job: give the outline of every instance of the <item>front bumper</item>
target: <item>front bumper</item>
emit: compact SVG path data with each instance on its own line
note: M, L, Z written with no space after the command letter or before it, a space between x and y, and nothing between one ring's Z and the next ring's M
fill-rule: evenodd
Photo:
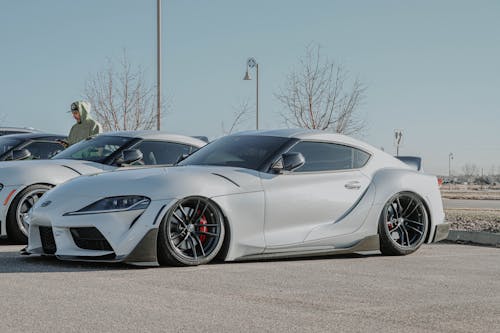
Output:
M450 225L450 223L442 223L437 225L436 224L434 235L432 242L438 242L447 238L449 233Z
M153 201L145 211L127 211L123 212L70 216L63 216L50 211L44 214L41 208L33 210L30 215L30 221L29 238L27 250L29 254L55 255L58 259L78 261L125 262L132 264L152 266L157 265L156 250L156 238L161 218L168 207L164 202Z

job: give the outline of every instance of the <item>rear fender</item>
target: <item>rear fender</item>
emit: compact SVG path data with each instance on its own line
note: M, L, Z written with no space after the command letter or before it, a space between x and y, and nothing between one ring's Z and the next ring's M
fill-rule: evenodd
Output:
M444 220L444 214L441 196L436 177L432 175L422 173L415 170L393 169L382 169L376 172L373 177L373 182L376 188L376 195L374 207L379 207L379 215L381 210L390 198L397 193L406 191L415 193L420 196L423 200L428 212L430 221L427 241L432 240L434 232L435 225L442 223Z

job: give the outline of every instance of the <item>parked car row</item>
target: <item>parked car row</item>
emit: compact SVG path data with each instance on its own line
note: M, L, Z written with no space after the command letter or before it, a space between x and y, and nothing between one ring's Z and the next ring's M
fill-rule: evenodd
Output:
M227 261L317 255L378 250L387 255L404 255L414 252L425 242L434 242L445 238L448 232L436 177L427 174L367 144L343 135L299 129L242 132L221 138L208 144L195 138L154 132L122 132L103 134L72 146L48 160L0 162L1 233L19 241L29 241L25 254L53 255L64 260L123 262L139 265L196 265L208 263L217 258Z
M118 167L127 166L134 163L144 165L171 165L183 154L188 154L206 144L204 141L195 138L152 131L132 131L128 132L117 132L104 134L91 138L69 147L47 160L26 160L0 163L0 183L2 187L0 194L0 199L3 203L0 209L0 236L7 236L14 241L27 243L27 227L23 221L23 217L46 191L67 180L84 174L92 174L112 170ZM49 151L49 146L57 143L40 140L26 146L30 149L44 147L45 151ZM0 144L4 140L14 140L22 134L0 137ZM50 158L49 154L45 154L43 158ZM61 146L57 149L62 150Z
M378 250L387 255L402 255L414 252L423 244L444 239L448 233L436 177L427 174L367 144L345 136L320 131L296 130L252 131L226 136L208 144L197 139L157 133L127 132L104 134L70 147L49 160L6 162L0 164L2 234L22 241L29 237L25 254L53 255L64 260L123 262L139 265L198 265L210 262L216 258L227 261L319 255Z

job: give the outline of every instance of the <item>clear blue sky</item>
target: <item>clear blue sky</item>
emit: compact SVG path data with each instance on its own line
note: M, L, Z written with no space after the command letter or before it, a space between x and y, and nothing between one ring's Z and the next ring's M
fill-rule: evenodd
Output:
M402 154L422 155L428 172L448 174L448 152L454 152L453 170L458 173L466 162L475 163L488 174L493 167L500 173L500 1L412 1L256 0L252 1L228 0L195 1L191 0L163 0L164 84L163 94L171 101L170 113L164 118L162 129L185 134L207 135L213 138L222 135L221 122L228 126L232 121L235 107L245 100L254 103L256 81L243 81L246 59L252 55L260 64L260 94L261 128L285 127L278 113L283 110L273 95L284 84L286 75L297 63L307 44L314 42L322 45L324 54L342 64L368 85L367 96L361 110L370 126L361 138L376 146L394 153L393 130L397 128L404 131ZM72 101L82 97L85 80L105 67L107 57L118 61L125 48L132 63L145 69L153 85L155 80L156 0L136 0L20 1L0 0L0 113L4 119L2 125L28 126L65 134L74 121L66 111ZM251 129L255 124L252 117L240 129Z

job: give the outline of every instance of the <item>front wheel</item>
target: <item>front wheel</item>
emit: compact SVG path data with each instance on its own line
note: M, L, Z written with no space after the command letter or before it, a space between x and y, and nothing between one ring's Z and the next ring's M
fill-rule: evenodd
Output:
M427 211L421 198L415 194L410 192L402 192L395 195L387 202L382 211L379 223L380 249L383 255L407 255L417 250L425 240L429 222Z
M158 260L161 265L186 266L194 266L208 263L215 258L223 245L225 233L225 229L223 216L219 208L213 202L206 198L200 197L188 197L177 202L169 211L164 218L159 228L158 245Z
M29 186L20 192L13 200L10 206L7 216L7 233L10 240L19 243L26 244L28 239L28 226L24 221L24 216L34 205L44 193L51 189L52 186L39 184Z

